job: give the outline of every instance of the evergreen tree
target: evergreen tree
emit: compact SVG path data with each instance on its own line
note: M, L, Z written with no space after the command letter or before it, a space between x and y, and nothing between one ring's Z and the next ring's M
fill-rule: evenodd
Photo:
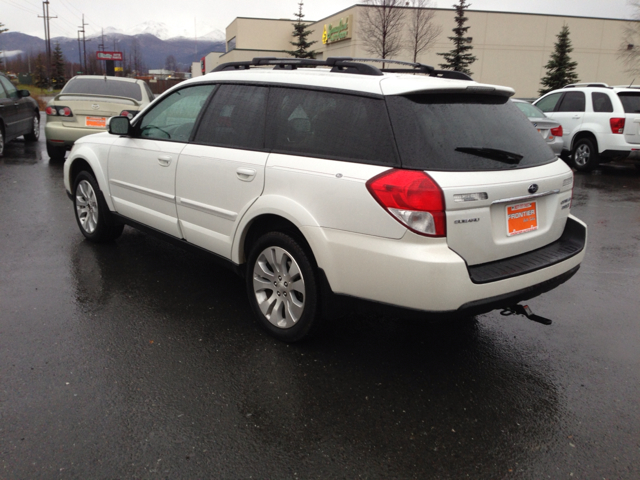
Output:
M4 32L8 31L8 28L3 28L4 26L4 24L0 22L0 34L2 34ZM2 70L4 69L3 62L3 56L1 54L0 56L0 70ZM1 51L0 51L0 54L3 52Z
M43 53L39 53L36 58L35 64L35 68L33 74L33 84L42 89L48 86L47 72L45 67L46 61Z
M315 59L316 52L312 50L308 50L316 41L307 42L307 38L313 31L308 30L307 25L302 20L304 17L302 10L303 2L300 0L298 13L293 14L298 18L297 22L293 24L294 28L292 36L294 37L294 41L289 42L292 46L296 47L295 50L285 52L296 58L306 58Z
M66 81L65 78L65 62L61 48L59 43L56 43L56 46L53 52L52 67L52 75L51 79L54 89L61 89L64 85Z
M437 53L445 58L446 63L438 64L442 69L459 71L471 76L472 72L468 68L477 58L471 54L472 46L472 38L466 36L469 26L464 26L468 18L464 16L465 10L469 8L471 4L467 4L465 0L459 0L459 4L452 5L456 11L456 15L455 19L456 27L452 30L456 36L448 37L454 44L454 48L447 53Z
M569 53L573 51L569 37L569 27L565 24L557 36L558 41L554 44L554 50L549 61L546 65L547 74L542 78L541 82L542 88L538 91L541 96L553 90L561 88L568 84L574 83L578 81L578 76L575 72L578 63L571 61Z

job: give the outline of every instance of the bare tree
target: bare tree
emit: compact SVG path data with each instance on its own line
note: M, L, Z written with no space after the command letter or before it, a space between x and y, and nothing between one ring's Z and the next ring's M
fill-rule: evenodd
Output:
M173 72L177 71L177 65L175 57L173 55L169 55L166 57L165 64L165 69Z
M625 73L634 76L640 75L640 1L634 0L627 2L634 7L635 11L630 20L625 24L623 32L623 39L618 50L618 58L623 63Z
M402 33L404 10L402 7L404 0L365 0L365 7L361 11L361 15L359 26L366 44L364 49L373 56L384 59L392 57L402 50Z
M412 0L408 3L411 8L407 12L408 34L409 40L408 44L413 54L413 63L417 62L418 56L424 51L428 50L442 32L442 25L434 25L433 21L435 14L434 10L434 0Z

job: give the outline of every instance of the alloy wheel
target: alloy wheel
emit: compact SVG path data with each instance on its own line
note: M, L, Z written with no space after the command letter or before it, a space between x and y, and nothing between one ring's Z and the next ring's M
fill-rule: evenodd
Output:
M303 314L305 305L305 282L298 264L291 254L281 247L268 247L259 254L255 262L253 270L253 289L257 303L263 315L270 323L279 328L286 329L295 325Z
M96 230L98 223L98 204L96 194L91 184L87 180L83 180L77 185L75 200L76 211L79 222L81 226L87 233L91 234Z

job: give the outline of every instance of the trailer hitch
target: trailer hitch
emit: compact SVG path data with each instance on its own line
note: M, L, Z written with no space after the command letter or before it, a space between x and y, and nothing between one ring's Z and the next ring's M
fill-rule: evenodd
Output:
M515 305L505 309L500 312L502 316L518 315L522 315L535 322L545 325L552 325L552 320L546 318L538 315L534 314L531 309L528 305Z

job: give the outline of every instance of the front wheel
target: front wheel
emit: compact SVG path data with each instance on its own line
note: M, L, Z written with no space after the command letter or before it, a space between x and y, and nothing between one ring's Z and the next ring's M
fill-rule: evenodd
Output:
M36 142L39 140L40 130L40 115L41 114L37 113L33 115L32 126L30 133L24 135L25 142Z
M571 166L579 171L586 172L594 170L599 164L599 153L594 141L588 138L582 138L576 141L571 157Z
M271 232L260 237L251 250L247 264L246 285L250 303L259 324L273 336L285 342L295 342L311 336L319 325L321 317L319 310L319 293L316 268L312 257L299 242L292 237L282 232Z
M116 224L110 221L108 207L99 194L99 188L96 180L89 172L83 171L76 177L73 198L75 215L78 225L83 235L89 240L98 243L110 241L114 240L122 234L124 224Z

